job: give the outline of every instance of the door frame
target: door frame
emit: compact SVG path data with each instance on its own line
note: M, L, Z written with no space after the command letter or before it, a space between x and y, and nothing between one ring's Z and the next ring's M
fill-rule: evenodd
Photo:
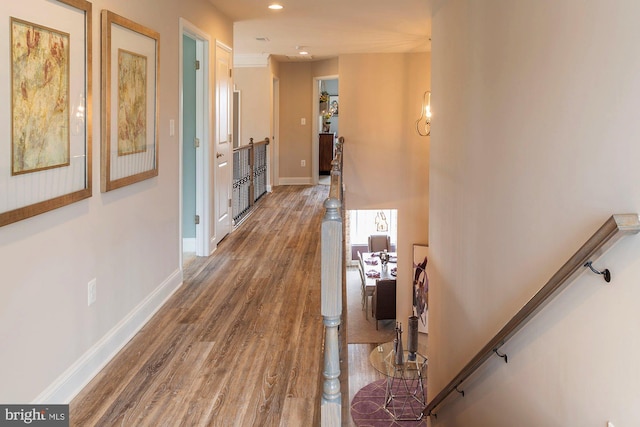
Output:
M271 155L269 161L270 169L268 174L267 191L271 192L272 188L279 185L279 129L280 111L279 107L280 97L280 82L279 78L272 74L272 91L271 95L272 99L272 121L271 119L272 134L271 147L268 151Z
M208 256L211 252L209 241L210 229L210 203L209 178L210 174L209 153L209 143L211 131L208 118L210 117L211 106L210 83L210 51L211 37L183 18L179 19L179 56L183 59L183 35L188 36L196 41L196 58L200 58L202 73L196 77L196 92L203 95L196 100L196 136L201 140L200 149L196 151L196 214L200 216L200 224L196 228L196 243L195 248L196 256ZM179 223L180 265L183 265L182 228L183 206L182 184L183 176L183 122L182 118L183 112L183 67L181 59L179 66L179 90L180 94L179 121L179 206Z

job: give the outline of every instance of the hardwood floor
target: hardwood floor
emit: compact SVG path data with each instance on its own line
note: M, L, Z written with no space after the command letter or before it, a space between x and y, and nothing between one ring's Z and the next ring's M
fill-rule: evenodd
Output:
M369 356L371 352L378 344L348 344L349 386L349 398L346 404L349 405L356 393L362 388L370 383L382 378L380 374L373 368L369 361ZM357 427L348 413L346 420L343 415L343 426Z
M322 319L320 313L320 250L319 231L323 212L322 203L328 194L328 186L281 186L262 200L259 207L239 228L222 241L213 256L193 260L185 270L184 284L152 319L70 404L70 420L72 426L189 426L204 425L227 426L319 426L319 400L322 376Z

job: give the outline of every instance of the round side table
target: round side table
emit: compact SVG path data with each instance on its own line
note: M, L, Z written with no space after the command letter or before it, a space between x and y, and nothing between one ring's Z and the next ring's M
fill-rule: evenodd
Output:
M370 362L375 369L386 377L386 390L384 408L396 421L417 421L422 419L424 409L426 405L424 382L426 378L427 357L417 352L415 361L408 361L408 351L404 351L404 364L395 364L395 354L392 341L375 347L370 354Z

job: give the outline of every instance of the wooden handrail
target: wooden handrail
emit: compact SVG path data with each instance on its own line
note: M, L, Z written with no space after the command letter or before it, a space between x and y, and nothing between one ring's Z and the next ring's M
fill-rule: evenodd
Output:
M594 261L604 254L609 248L624 236L640 232L640 220L638 214L617 214L610 217L587 241L514 316L472 359L425 407L423 414L429 416L433 414L435 409L491 356L514 335L534 316L587 267L586 263Z
M254 142L253 138L250 138L250 140L249 144L238 147L233 149L233 153L243 150L249 149L253 146L254 147L260 145L267 145L271 142L270 141L268 137L264 137L266 138L262 141Z

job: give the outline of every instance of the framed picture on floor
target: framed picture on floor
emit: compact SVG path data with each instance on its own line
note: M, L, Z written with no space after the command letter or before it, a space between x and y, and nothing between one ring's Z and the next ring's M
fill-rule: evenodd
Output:
M102 118L101 191L106 192L154 177L158 175L158 108L157 96L159 69L159 33L107 10L102 10Z
M428 333L428 296L429 282L427 273L428 255L428 245L414 244L413 247L413 314L419 318L418 323L418 332Z
M7 54L0 57L0 81L4 82L6 103L0 109L0 128L6 130L0 148L0 227L91 197L91 58L92 4L84 0L59 0L47 2L36 8L21 2L2 2L0 14L10 18L0 23L0 34L5 34L4 41Z

